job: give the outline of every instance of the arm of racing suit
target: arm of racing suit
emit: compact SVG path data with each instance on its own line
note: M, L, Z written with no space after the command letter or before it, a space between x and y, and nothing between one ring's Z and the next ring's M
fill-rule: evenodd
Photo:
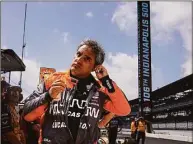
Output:
M114 114L110 112L110 113L107 114L103 116L102 120L98 123L98 127L101 128L105 128L105 127L115 115L116 114Z
M43 83L39 85L38 90L39 91L35 91L25 100L25 104L23 110L24 114L24 118L25 120L30 122L35 120L40 117L41 117L41 116L45 111L49 102L52 100L48 92L46 92L45 83Z
M100 79L100 80L103 86L100 90L107 95L110 99L111 100L106 100L104 105L104 109L118 116L125 116L129 114L130 114L131 110L130 104L129 104L127 99L125 95L122 91L116 84L116 83L111 80L108 75ZM110 117L109 118L110 120Z

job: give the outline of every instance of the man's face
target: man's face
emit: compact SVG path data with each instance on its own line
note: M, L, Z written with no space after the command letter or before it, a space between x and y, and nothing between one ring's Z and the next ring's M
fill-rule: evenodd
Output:
M15 104L19 103L19 98L20 92L18 91L11 90L10 94L8 95L9 97L9 101Z
M90 73L94 70L95 64L95 55L92 51L92 50L89 46L85 45L84 45L79 48L79 49L76 53L72 64L70 69L72 74L73 75L79 78L84 78L90 75Z

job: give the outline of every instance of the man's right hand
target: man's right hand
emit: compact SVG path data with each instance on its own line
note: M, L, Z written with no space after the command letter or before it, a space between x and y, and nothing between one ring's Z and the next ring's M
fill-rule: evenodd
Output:
M59 94L64 91L64 90L66 87L66 83L64 81L60 80L56 80L51 86L49 90L49 94L51 97L51 98L55 99L59 99L60 97L60 95Z

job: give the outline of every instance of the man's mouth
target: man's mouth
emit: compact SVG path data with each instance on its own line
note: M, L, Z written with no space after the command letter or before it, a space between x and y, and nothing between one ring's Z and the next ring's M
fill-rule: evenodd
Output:
M81 68L81 65L77 63L73 63L72 66L75 68Z

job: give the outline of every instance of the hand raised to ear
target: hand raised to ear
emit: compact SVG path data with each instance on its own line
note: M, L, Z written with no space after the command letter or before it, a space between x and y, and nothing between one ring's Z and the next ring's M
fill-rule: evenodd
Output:
M98 79L100 79L108 75L108 73L105 67L101 65L99 65L95 68L95 72Z

